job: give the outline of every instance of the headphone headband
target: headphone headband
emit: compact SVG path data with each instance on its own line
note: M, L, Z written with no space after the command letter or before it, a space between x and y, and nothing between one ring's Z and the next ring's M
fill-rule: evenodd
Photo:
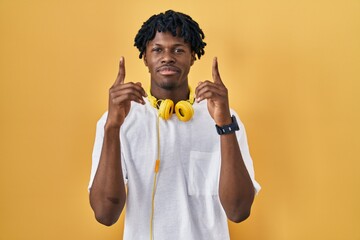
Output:
M153 107L158 109L159 107L158 103L165 100L161 99L158 99L151 94L151 90L149 88L149 91L147 93L148 97L147 97L150 103ZM188 86L189 90L189 99L187 100L186 101L190 103L192 105L194 103L195 99L195 94L190 86Z

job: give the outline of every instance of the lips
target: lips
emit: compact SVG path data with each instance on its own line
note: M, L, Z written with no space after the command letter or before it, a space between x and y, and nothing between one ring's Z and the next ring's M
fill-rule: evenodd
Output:
M175 74L180 72L180 69L174 66L165 65L167 66L162 66L157 69L157 73L158 72L161 74L166 75L170 75Z

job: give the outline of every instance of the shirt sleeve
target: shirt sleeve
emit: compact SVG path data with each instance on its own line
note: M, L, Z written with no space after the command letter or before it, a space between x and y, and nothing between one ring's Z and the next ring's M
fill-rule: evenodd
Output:
M255 175L253 163L250 153L247 138L245 127L241 120L235 111L232 111L232 114L236 117L239 127L239 131L236 131L236 135L239 145L243 160L254 186L255 192L256 194L260 191L261 187L257 181L255 179Z
M102 149L104 134L104 128L107 117L107 112L102 116L97 123L96 129L95 140L92 155L92 164L90 176L90 180L88 186L88 191L90 191L93 182L99 163ZM123 175L124 179L124 183L127 184L127 175L126 166L124 162L123 154L121 154L122 168Z

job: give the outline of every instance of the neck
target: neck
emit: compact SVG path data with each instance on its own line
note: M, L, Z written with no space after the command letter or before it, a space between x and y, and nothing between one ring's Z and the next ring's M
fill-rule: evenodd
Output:
M189 87L190 86L186 85L176 88L172 89L168 89L157 87L156 88L153 84L151 87L151 93L155 98L160 99L171 99L174 103L175 104L180 101L183 100L188 100L189 98Z

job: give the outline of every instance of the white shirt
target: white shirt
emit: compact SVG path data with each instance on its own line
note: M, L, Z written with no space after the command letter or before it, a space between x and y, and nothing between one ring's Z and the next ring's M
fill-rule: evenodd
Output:
M181 122L175 114L167 121L160 119L160 169L158 174L154 204L153 231L154 240L193 240L229 240L227 218L220 202L218 194L220 166L220 138L216 131L214 122L208 112L206 100L199 103L194 103L194 116L189 122ZM150 223L153 185L154 181L154 169L158 150L157 129L158 111L152 107L146 99L146 106L132 102L131 109L120 130L121 154L124 180L127 185L126 215L125 219L124 240L135 240L150 239ZM237 118L240 129L236 133L243 159L254 185L256 192L260 190L260 186L255 180L252 160L250 156L244 126L234 111L232 112ZM91 187L98 165L100 158L107 112L98 120L89 188Z

